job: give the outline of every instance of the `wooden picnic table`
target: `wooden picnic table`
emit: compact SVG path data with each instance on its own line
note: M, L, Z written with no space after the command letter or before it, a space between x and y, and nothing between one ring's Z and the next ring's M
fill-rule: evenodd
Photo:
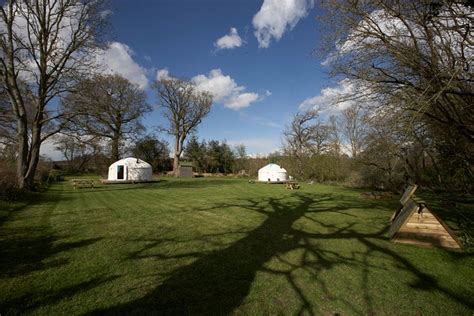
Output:
M94 188L95 180L96 179L72 179L71 181L73 184L74 189L81 188Z
M300 188L300 186L298 182L294 181L287 181L286 184L286 188L292 190L296 190Z

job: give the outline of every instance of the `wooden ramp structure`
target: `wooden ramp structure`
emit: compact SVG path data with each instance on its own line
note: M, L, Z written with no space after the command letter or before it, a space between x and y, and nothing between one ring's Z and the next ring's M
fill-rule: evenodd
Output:
M432 246L439 247L451 250L462 250L462 245L455 235L443 221L433 211L429 209L425 203L417 201L413 193L417 190L417 185L411 185L406 190L400 200L401 206L392 216L391 221L391 226L389 232L390 239L395 242L427 246Z

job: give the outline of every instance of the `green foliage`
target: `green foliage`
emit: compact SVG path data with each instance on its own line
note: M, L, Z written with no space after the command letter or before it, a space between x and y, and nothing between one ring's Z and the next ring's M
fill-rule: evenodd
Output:
M170 153L168 145L166 141L160 139L152 135L150 135L143 138L139 141L131 148L131 152L134 157L139 158L151 164L154 171L161 171L170 170L172 167L170 163Z
M200 144L197 137L194 134L185 147L184 156L185 158L193 161L195 169L199 172L218 173L222 173L226 174L234 172L235 154L226 142L220 142L216 140L211 140L207 142L204 139Z

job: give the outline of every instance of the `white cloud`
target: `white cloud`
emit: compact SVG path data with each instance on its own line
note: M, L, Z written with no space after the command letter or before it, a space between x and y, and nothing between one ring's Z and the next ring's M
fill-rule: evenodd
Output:
M199 90L210 92L213 96L215 101L223 103L226 107L237 110L238 109L250 106L250 104L260 99L258 93L249 92L245 92L246 87L237 85L234 79L229 76L222 73L221 69L212 69L208 75L201 74L196 76L191 79L196 85Z
M103 19L110 17L112 14L113 16L113 11L111 10L104 10L100 12L100 17Z
M249 106L251 103L256 101L259 97L260 96L256 93L242 93L230 98L226 104L226 106L230 108L237 109Z
M98 64L102 66L101 71L106 74L111 73L120 75L129 80L133 83L138 85L140 88L145 89L148 85L148 80L146 76L146 70L135 62L132 57L134 53L128 45L118 42L113 42L109 44L107 49L98 53L96 58Z
M163 79L169 79L172 77L169 74L169 70L167 68L163 68L158 70L156 76L156 80L159 81Z
M309 98L305 99L298 107L303 110L314 109L318 109L324 113L331 113L333 114L341 111L351 106L355 102L351 100L348 97L355 93L355 88L356 86L354 82L348 79L345 79L338 82L337 86L333 87L329 87L322 89L319 95Z
M239 47L241 47L243 42L242 41L241 37L240 37L236 28L232 27L229 32L230 33L218 39L214 44L217 50L226 49L231 49Z
M259 43L259 47L268 48L273 37L277 41L282 37L285 31L293 29L301 18L305 17L310 9L314 6L314 0L264 0L261 8L253 18L254 33Z

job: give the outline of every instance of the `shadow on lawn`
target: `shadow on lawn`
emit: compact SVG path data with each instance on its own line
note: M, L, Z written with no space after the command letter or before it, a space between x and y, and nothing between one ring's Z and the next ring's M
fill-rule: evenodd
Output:
M16 315L16 314L20 315L26 312L31 312L38 308L54 304L86 291L90 290L107 283L111 282L120 277L121 276L102 276L70 286L47 292L37 293L35 292L27 293L21 296L5 302L1 302L1 310L7 314Z
M57 260L46 260L51 257L62 252L92 244L100 240L102 238L94 238L69 242L60 242L64 237L58 238L53 234L49 225L52 210L57 203L71 199L64 196L59 196L51 191L35 197L21 207L11 210L8 217L0 225L0 277L18 276L32 272L60 266L66 264L67 260L63 259ZM2 225L9 221L16 221L21 223L27 220L24 216L28 216L28 221L34 217L38 217L38 225L34 226L23 225L19 226L11 225L13 226ZM30 206L33 202L38 207L38 211L27 215L20 214L23 209Z
M36 271L44 270L61 266L67 264L67 259L47 260L51 257L62 252L90 245L102 239L103 238L94 238L70 242L61 242L57 237L46 234L40 227L39 232L31 229L21 232L22 237L0 240L0 277L11 277L25 274ZM27 237L31 234L33 236Z
M57 203L71 199L62 195L56 195L54 188L46 193L36 197L21 207L11 210L9 215L2 224L6 224L9 221L19 222L20 226L12 225L0 225L0 279L14 278L32 273L63 266L69 263L69 259L52 259L55 255L75 249L92 245L103 238L93 238L70 241L62 241L68 236L55 236L49 224L52 211ZM103 276L60 289L46 292L35 292L33 288L30 293L7 300L3 298L9 293L0 293L0 314L20 314L44 306L52 304L64 299L113 280L119 276ZM21 214L22 209L30 206L33 202L38 209L25 215ZM33 217L38 217L36 226L30 226L21 222L31 220Z
M342 204L347 206L325 207L321 204L332 199L331 195L313 195L296 193L297 202L291 203L282 203L281 199L271 198L267 200L248 199L235 204L223 204L215 205L210 209L223 209L237 206L266 215L266 218L259 227L249 232L245 236L226 248L207 253L194 252L180 256L147 255L147 250L158 246L164 240L159 240L130 255L130 260L148 258L166 259L179 258L185 256L197 258L194 262L175 271L155 289L140 299L106 309L97 310L92 313L97 315L108 314L212 314L222 315L229 314L243 303L258 272L270 273L285 278L300 300L299 310L296 314L314 314L315 303L323 299L318 297L308 297L304 290L298 284L294 277L295 270L304 269L325 293L325 299L343 301L354 313L367 314L374 314L368 283L369 269L373 268L367 259L376 252L390 256L399 264L399 269L410 272L416 280L411 286L419 289L440 291L454 300L469 307L474 307L472 302L440 286L435 279L421 271L407 260L392 250L377 245L376 240L385 240L388 227L372 232L362 232L355 228L357 221L350 222L350 214L344 213L344 209L357 208L354 202ZM366 310L360 310L346 298L334 297L323 279L318 276L321 271L348 264L363 266L363 287ZM335 250L327 250L317 246L315 242L327 239L357 240L366 246L366 252L353 252L351 256L342 256ZM344 227L329 225L315 219L311 214L324 212L338 213L349 218ZM300 217L310 220L325 228L328 233L309 232L293 228L295 223ZM286 262L282 255L286 253L298 249L302 250L303 254L299 263ZM266 267L265 263L276 257L290 268L283 270L276 270Z

